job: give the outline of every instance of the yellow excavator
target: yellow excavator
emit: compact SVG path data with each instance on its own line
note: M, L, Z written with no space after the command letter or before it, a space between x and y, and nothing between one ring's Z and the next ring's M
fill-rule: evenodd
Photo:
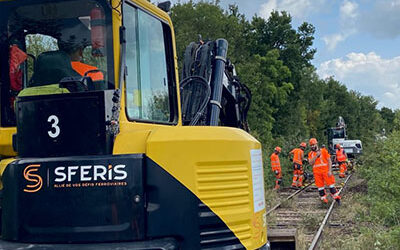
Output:
M266 232L266 217L261 144L247 132L246 116L250 100L249 90L238 80L234 67L226 57L228 44L223 38L213 41L191 43L186 50L182 78L179 82L173 25L168 14L170 3L161 3L158 7L144 0L0 0L0 118L1 232L0 249L243 249L269 249Z

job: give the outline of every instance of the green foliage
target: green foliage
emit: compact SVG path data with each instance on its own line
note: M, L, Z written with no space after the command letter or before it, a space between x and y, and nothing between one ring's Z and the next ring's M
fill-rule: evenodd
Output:
M368 202L371 208L371 217L375 220L379 220L386 226L395 226L400 227L400 146L400 132L398 131L392 133L387 140L377 142L365 156L363 160L364 164L361 170L363 175L368 181Z
M302 141L307 141L311 137L315 137L322 143L327 143L327 139L324 133L327 128L335 126L338 116L343 116L348 126L349 139L361 139L365 148L373 144L377 135L385 127L387 132L400 128L400 111L394 111L384 108L378 111L376 100L369 96L362 96L359 92L349 91L344 85L333 78L323 79L319 78L314 67L311 62L316 52L313 46L315 29L313 25L308 23L301 24L297 29L293 28L291 16L286 12L272 12L269 18L265 19L257 16L247 19L240 11L236 5L230 5L227 11L221 8L218 1L191 1L184 3L179 3L173 6L170 14L175 27L178 59L182 59L186 46L193 41L198 41L200 33L204 40L210 39L225 38L229 43L228 56L236 66L242 82L250 88L253 100L248 119L252 135L261 141L265 154L265 165L269 166L269 157L275 146L281 146L283 150L281 157L282 166L285 185L290 185L290 179L292 174L291 163L287 159L287 153ZM270 168L266 166L266 178L268 186L273 186L274 178Z

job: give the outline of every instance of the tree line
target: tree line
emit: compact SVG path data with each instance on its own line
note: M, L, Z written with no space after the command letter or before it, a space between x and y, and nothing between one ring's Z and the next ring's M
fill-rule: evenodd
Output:
M377 109L377 100L370 96L364 96L357 92L350 90L343 84L333 78L322 79L317 75L315 66L311 64L317 50L313 46L315 29L312 24L305 22L295 29L292 24L292 19L289 13L273 11L268 19L255 16L247 19L236 5L232 5L226 10L221 7L218 1L190 1L185 3L178 3L172 7L171 14L176 36L178 58L181 64L186 46L192 41L198 41L200 34L204 40L209 39L225 38L229 42L228 57L235 64L240 78L251 90L253 102L248 117L251 133L263 143L264 151L270 153L275 145L283 147L284 152L288 152L302 141L314 136L324 144L327 140L324 132L326 128L334 126L339 115L344 118L348 126L348 134L350 139L360 139L366 146L374 142L378 134L384 129L389 133L400 125L400 110L394 111L388 108Z

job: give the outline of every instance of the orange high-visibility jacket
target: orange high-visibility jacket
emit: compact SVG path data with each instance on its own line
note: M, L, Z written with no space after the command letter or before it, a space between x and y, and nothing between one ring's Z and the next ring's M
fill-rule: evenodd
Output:
M347 158L345 154L344 149L337 149L336 152L336 158L338 162L343 162L347 160Z
M299 149L300 148L296 148L294 149L289 153L293 154L293 163L295 163L301 165L302 165L302 162L304 154L303 150Z
M316 173L324 173L329 172L329 164L328 162L330 158L330 154L328 152L325 148L321 148L323 149L320 149L321 153L320 157L318 157L315 161L313 165L313 172ZM316 156L317 152L313 151L311 151L310 153L309 151L308 157L309 161Z
M273 153L272 153L270 157L271 165L273 171L277 170L280 171L281 171L281 167L279 157L277 154Z
M94 66L89 65L78 61L72 61L71 64L73 69L77 72L82 76L84 76L86 72L90 71L91 70L98 70L98 68ZM87 77L88 75L94 81L104 80L104 77L102 72L94 72L92 73L88 73Z

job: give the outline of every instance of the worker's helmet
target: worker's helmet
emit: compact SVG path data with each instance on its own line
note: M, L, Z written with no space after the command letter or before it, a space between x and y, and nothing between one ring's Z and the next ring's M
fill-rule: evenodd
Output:
M340 144L336 144L336 148L339 149L341 149L341 145Z
M66 52L68 54L72 53L78 49L83 49L87 46L90 45L90 32L89 28L85 26L81 21L80 22L71 24L67 27L66 27L61 31L57 41L59 50Z
M301 142L300 145L300 147L305 148L307 147L305 146L307 146L305 142Z
M316 138L311 138L309 141L309 145L312 146L312 145L316 145L318 142Z
M275 151L280 153L281 151L281 149L278 145L276 148L275 146Z

